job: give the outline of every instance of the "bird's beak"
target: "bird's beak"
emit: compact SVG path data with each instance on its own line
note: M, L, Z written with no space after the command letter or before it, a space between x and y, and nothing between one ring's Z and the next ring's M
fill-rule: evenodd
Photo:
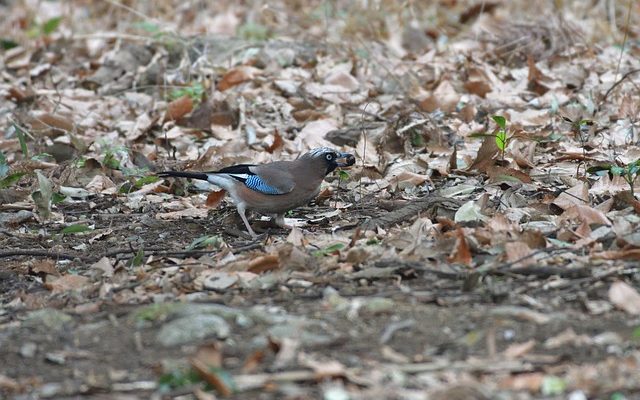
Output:
M336 160L336 163L338 167L346 167L354 165L356 160L355 159L354 155L347 153L338 153L338 156Z

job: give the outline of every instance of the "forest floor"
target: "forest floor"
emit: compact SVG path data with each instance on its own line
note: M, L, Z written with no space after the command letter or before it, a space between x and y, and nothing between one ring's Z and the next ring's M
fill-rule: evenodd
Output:
M640 399L640 172L640 27L640 3L566 1L561 3L458 1L411 2L279 1L263 4L162 0L153 2L0 0L0 299L0 397L15 399L409 399ZM277 227L263 215L250 214L258 239L250 239L231 201L217 188L181 179L160 179L153 173L167 169L212 170L239 163L258 163L294 158L312 148L327 146L355 154L356 166L329 174L316 201L286 214L292 230Z

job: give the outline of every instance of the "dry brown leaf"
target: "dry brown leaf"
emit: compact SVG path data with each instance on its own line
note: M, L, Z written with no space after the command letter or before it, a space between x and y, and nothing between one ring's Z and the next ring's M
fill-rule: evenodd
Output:
M61 293L72 290L81 290L85 288L89 283L89 279L86 277L78 275L66 275L51 281L44 284L44 287L52 291L53 294Z
M426 175L418 174L406 170L401 172L396 176L392 178L394 184L395 182L398 188L403 189L407 187L415 187L421 185L430 178Z
M512 168L507 168L496 165L492 165L487 167L486 171L492 183L507 181L513 181L513 177L514 178L521 182L526 183L532 183L533 181L530 176L526 173Z
M579 183L559 195L552 203L564 210L566 210L576 205L580 205L589 204L589 195L588 188L587 184L583 182L579 182Z
M598 224L610 226L612 222L605 216L603 212L587 205L583 204L577 204L567 208L560 218L562 220L571 220L583 222L587 224Z
M261 349L253 352L247 357L241 369L242 373L250 373L255 371L258 367L264 360L266 356L265 350Z
M46 113L40 113L32 117L30 121L31 128L31 132L50 137L56 137L64 134L67 132L74 132L74 122L67 117L56 114Z
M347 370L343 364L336 360L317 359L306 353L301 353L299 357L299 363L304 366L313 370L318 379L342 377Z
M446 112L454 112L455 108L459 101L460 96L456 91L454 87L448 79L444 79L431 95L424 100L420 101L419 106L421 110L431 113L439 109L440 110Z
M622 281L616 281L611 285L608 293L610 301L618 308L632 315L640 315L640 295L637 290L628 284Z
M276 130L274 134L274 138L273 142L266 150L267 152L271 154L280 149L284 146L284 141L282 137L277 130Z
M530 352L535 347L536 343L535 339L531 339L527 341L522 343L516 343L510 344L504 352L504 356L508 359L515 359L523 356Z
M257 274L259 274L263 272L275 270L280 268L280 261L278 255L264 255L255 258L249 262L247 267L247 271Z
M293 116L297 122L302 122L313 121L323 119L327 117L323 112L313 109L300 109L302 110L297 110L292 113L292 117Z
M217 191L211 191L207 196L206 202L206 206L212 208L216 208L220 205L226 194L226 190L221 190Z
M300 229L294 226L291 230L291 231L287 237L286 241L289 243L293 244L295 246L304 246L307 241L306 241L302 232Z
M580 347L590 345L593 343L592 339L588 336L583 334L579 335L571 328L567 328L567 329L556 335L545 340L543 346L548 349L565 348L563 347L571 346Z
M521 267L533 264L535 263L535 259L532 257L527 257L533 252L527 244L521 241L511 242L505 244L505 252L508 262L512 262L519 261L513 267Z
M527 60L529 70L528 75L528 84L527 89L541 96L545 94L548 90L550 89L541 82L548 79L537 67L533 58L530 54Z
M492 91L491 85L486 81L472 80L474 81L468 81L464 83L464 87L467 92L478 96L485 99L486 94Z
M199 347L196 353L189 361L191 366L200 376L204 380L208 383L222 396L226 397L232 395L232 389L225 383L225 379L219 376L217 372L222 366L223 358L220 344L215 342L203 345Z
M466 170L477 170L481 172L484 172L491 166L495 164L494 158L500 151L493 136L487 136L483 141L479 149L475 159L471 165Z
M537 393L539 392L546 374L539 372L534 372L532 373L527 373L514 375L503 379L500 383L499 386L504 389L509 389L513 390L520 391L526 390L532 393Z
M35 262L31 269L32 273L37 274L60 276L60 273L55 266L55 262L51 260L40 260Z
M464 232L462 228L456 228L456 242L450 256L446 259L450 262L455 263L459 263L467 266L471 266L473 260L472 259L471 251L466 239Z
M217 86L218 90L224 91L232 87L242 83L253 79L262 72L257 68L245 65L241 65L230 70L224 75L220 81Z
M189 113L193 110L193 101L190 96L185 95L167 104L167 109L165 113L164 121L175 121L183 117Z
M0 387L3 391L16 392L20 390L21 386L18 382L18 381L5 375L0 373Z

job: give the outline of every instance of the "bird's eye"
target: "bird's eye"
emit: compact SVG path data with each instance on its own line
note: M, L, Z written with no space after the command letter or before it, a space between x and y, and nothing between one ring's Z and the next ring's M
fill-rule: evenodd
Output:
M334 159L334 155L331 153L329 153L325 155L326 160L328 161L332 161Z

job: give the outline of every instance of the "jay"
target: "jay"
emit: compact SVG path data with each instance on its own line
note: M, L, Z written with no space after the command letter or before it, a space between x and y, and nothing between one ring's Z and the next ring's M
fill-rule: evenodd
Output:
M158 177L180 177L204 180L216 185L228 192L235 203L237 210L249 233L253 238L257 236L251 227L246 216L246 210L254 210L263 214L274 214L278 225L284 227L284 214L288 211L308 203L318 195L321 183L326 176L338 167L347 167L355 164L355 158L352 154L340 152L326 147L314 149L292 161L278 161L260 165L250 164L240 164L209 172L167 171L158 173Z

